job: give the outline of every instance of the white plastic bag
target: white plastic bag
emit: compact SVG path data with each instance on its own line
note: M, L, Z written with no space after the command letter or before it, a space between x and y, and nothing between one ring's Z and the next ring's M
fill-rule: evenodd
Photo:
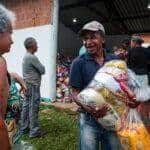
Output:
M126 103L129 101L135 100L138 94L141 93L143 97L144 95L142 92L142 87L138 81L137 82L136 76L132 71L128 69L124 61L118 60L113 60L108 62L101 68L98 71L89 85L84 90L79 93L78 98L79 103L89 106L94 106L96 110L96 108L101 106L105 104L109 104L109 110L107 114L102 118L98 118L98 122L105 128L109 130L117 130L119 125L120 125L120 117L124 112L126 108ZM150 98L150 95L146 95L145 98L146 99Z

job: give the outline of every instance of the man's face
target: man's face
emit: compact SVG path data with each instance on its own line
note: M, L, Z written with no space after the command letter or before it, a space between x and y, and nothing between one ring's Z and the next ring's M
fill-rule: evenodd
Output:
M2 33L0 33L0 54L2 54L6 53L10 51L11 45L13 43L11 35L12 33L12 28L13 27L9 28L8 29L6 32Z
M123 48L118 48L114 53L116 55L118 55L126 52L125 51Z
M83 44L86 48L87 52L91 54L95 54L99 51L101 50L102 46L103 42L104 44L104 39L100 34L99 32L87 32L82 38Z
M35 51L36 53L38 48L37 44L38 43L33 43L32 48L31 50L34 55Z
M129 44L125 43L122 44L122 45L125 50L127 50L129 46Z

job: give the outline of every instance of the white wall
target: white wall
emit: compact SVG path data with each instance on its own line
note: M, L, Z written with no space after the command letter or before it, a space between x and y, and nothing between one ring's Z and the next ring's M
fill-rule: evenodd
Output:
M38 51L36 54L39 58L41 62L45 65L46 70L46 74L43 76L41 86L41 96L44 97L54 99L56 98L56 59L57 47L58 19L58 10L59 4L58 0L54 0L51 13L51 25L47 25L29 28L17 30L14 31L13 36L14 44L12 45L11 52L6 55L6 57L8 64L8 70L11 72L16 72L21 75L22 75L22 60L24 55L26 51L23 44L25 39L28 37L33 37L37 40L38 46Z
M8 70L11 72L16 72L22 76L22 60L24 55L26 51L23 44L25 39L28 37L33 37L37 40L38 46L38 51L36 54L42 63L45 65L46 69L46 73L43 77L42 79L41 94L44 97L50 97L50 87L51 89L50 82L51 82L50 78L50 65L52 60L53 62L52 58L55 59L55 57L53 56L51 56L51 52L54 48L54 40L52 32L53 27L50 25L46 25L37 27L32 28L28 28L19 30L14 30L13 37L14 44L12 45L10 53L6 54L6 57L8 66Z

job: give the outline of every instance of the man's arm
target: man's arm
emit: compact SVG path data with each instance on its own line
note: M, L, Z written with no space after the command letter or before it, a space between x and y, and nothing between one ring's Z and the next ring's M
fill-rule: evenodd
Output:
M82 63L79 59L75 59L72 64L71 66L70 75L69 84L71 87L72 92L71 95L72 98L75 103L80 106L86 111L90 113L92 112L88 106L84 105L79 102L77 97L83 87L83 82L82 67Z
M82 88L83 90L83 81L84 83L83 79L82 68L82 63L79 59L75 59L72 63L70 70L69 80L69 84L72 88L73 87L77 89L77 92L79 90L80 92Z
M78 100L77 96L81 90L82 88L83 90L83 77L84 79L82 72L82 63L79 59L75 59L72 64L71 66L70 77L69 84L72 88L72 98L76 103L76 104L80 106L86 111L93 115L93 116L97 118L102 117L107 113L108 107L106 106L105 105L97 109L96 109L93 107L81 104Z
M11 76L15 81L16 82L21 86L20 92L23 92L23 94L26 92L27 88L25 83L23 79L22 80L22 76L21 78L17 73L12 73L14 72L10 73Z
M32 59L34 59L32 61L32 65L37 69L40 74L45 74L45 69L44 65L42 65L38 58L34 55Z
M109 108L107 105L103 105L103 106L96 109L94 108L96 107L89 106L82 104L78 101L78 95L80 92L80 90L75 88L72 88L72 98L76 104L80 106L86 111L92 115L94 115L92 116L96 118L100 118L104 116L105 116Z
M80 90L76 88L72 88L72 91L71 96L73 100L76 104L80 106L88 112L90 112L91 114L92 110L91 112L90 107L87 106L82 104L78 101L78 95L80 92Z

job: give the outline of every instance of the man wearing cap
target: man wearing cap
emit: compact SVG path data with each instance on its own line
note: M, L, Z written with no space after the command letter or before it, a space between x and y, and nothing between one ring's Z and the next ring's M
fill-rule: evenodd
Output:
M105 41L104 36L105 38L105 32L104 28L102 24L96 21L92 21L84 25L79 34L85 47L87 51L82 55L77 57L73 62L71 68L70 75L70 79L69 83L72 88L72 96L74 100L78 99L77 98L78 93L86 87L90 82L99 68L102 67L105 62L114 59L116 59L116 57L112 55L106 55L105 51L104 51L102 46ZM100 124L98 124L95 118L97 117L101 117L105 115L108 109L107 105L103 106L105 107L100 108L97 110L87 107L86 108L82 106L82 109L79 110L80 114L79 124L80 126L80 135L79 139L80 143L79 148L81 150L97 150L100 148L100 144L101 142L102 149L105 150L119 150L121 149L120 144L115 132L105 130ZM78 101L75 101L79 106L81 104L76 102Z
M147 65L149 63L150 59L150 51L148 49L141 46L144 41L143 40L140 36L132 36L131 41L131 48L129 50L128 56L128 60L127 62L130 69L134 71L137 75L146 75L148 74L148 70Z
M150 71L148 67L150 64L150 50L141 46L144 41L143 40L140 36L135 36L134 34L131 39L131 49L129 49L128 58L127 62L130 69L135 72L137 78L145 90L149 83L148 82L148 74ZM150 99L149 101L141 103L138 107L138 111L140 112L141 116L142 119L146 126L150 128ZM148 91L144 94L147 94L148 96Z

